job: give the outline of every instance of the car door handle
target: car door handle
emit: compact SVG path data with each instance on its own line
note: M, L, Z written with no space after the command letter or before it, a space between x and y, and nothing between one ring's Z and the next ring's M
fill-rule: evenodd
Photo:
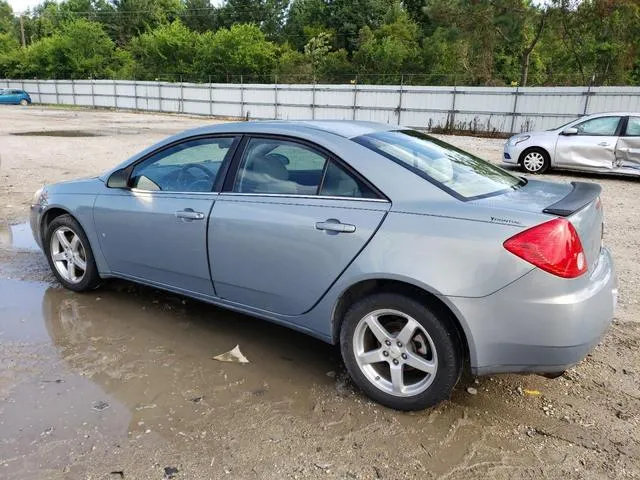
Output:
M321 230L329 232L342 233L352 233L356 231L355 225L341 223L339 220L333 219L329 219L323 222L316 222L315 227L317 230Z
M197 212L191 209L183 209L185 210L177 211L175 213L176 217L181 219L188 220L202 220L205 218L205 214L201 212Z
M599 146L606 147L610 145L608 142L602 142L598 143Z

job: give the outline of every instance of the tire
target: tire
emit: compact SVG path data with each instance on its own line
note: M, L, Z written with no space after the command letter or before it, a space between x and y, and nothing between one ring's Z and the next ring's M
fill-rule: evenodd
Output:
M521 155L519 163L522 169L529 174L542 174L549 170L550 166L550 156L544 149L538 148L531 148L524 151Z
M44 234L43 248L52 271L60 283L68 289L77 292L89 291L95 289L101 281L90 245L87 237L81 226L72 216L66 214L57 217L48 225Z
M19 103L22 106L27 106L29 102L25 99L21 99Z
M445 313L397 293L378 293L364 298L351 306L345 315L340 332L340 344L343 360L355 384L370 398L383 405L394 409L408 411L431 407L450 397L451 393L461 374L462 361L457 334L447 326ZM373 318L384 328L376 336L371 328ZM416 369L411 365L416 365L426 370ZM398 370L403 373L391 376Z

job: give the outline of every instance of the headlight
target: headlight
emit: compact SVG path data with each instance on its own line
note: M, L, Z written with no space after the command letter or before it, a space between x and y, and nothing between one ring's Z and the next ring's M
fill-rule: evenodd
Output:
M43 187L39 189L34 193L34 194L32 202L32 205L42 205L46 200L47 194Z
M520 136L515 136L510 139L510 143L514 146L529 139L531 137L528 135L518 135Z

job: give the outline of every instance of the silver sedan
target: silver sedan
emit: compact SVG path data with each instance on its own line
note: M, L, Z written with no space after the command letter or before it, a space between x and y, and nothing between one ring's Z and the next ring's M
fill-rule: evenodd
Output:
M76 292L90 291L112 276L168 290L293 328L340 347L344 362L355 383L370 397L387 406L405 410L425 408L447 399L467 364L475 375L502 372L535 372L556 375L582 359L596 345L612 320L617 296L616 277L611 255L601 244L603 211L599 186L591 183L558 184L524 179L415 130L373 123L317 121L230 123L188 131L158 143L98 177L49 185L35 193L31 214L31 228L60 284Z
M517 165L530 174L541 174L552 168L557 168L600 173L610 173L640 176L640 113L613 112L590 115L548 131L528 132L512 136L505 144L503 162L507 165Z

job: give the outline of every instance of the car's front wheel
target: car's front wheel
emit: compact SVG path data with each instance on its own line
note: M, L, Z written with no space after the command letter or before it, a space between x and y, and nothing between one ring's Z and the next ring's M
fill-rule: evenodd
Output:
M524 171L531 174L544 174L550 167L550 159L549 155L545 150L538 148L531 148L522 153L520 163Z
M92 251L85 233L79 223L71 215L62 215L53 219L46 229L43 243L46 256L52 270L57 279L68 289L78 292L94 289L100 284L100 278Z
M433 406L448 398L459 377L462 363L457 336L449 327L442 313L410 298L396 293L378 293L365 298L354 304L347 312L342 325L340 342L342 355L346 366L353 380L369 397L388 407L401 410L417 410Z
M28 105L28 101L25 99L21 99L19 103L22 106L26 106Z

